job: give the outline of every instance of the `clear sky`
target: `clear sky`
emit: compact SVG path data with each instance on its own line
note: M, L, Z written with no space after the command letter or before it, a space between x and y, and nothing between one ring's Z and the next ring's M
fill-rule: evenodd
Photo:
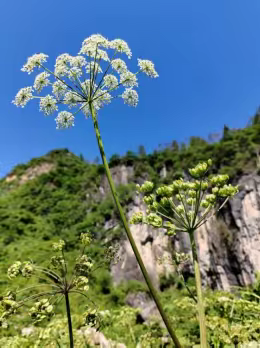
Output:
M55 128L54 116L47 117L40 113L38 103L34 99L24 108L18 108L11 103L19 89L33 84L35 74L29 74L19 71L29 56L40 51L50 56L47 66L52 69L57 56L65 52L73 55L77 54L84 39L92 34L99 33L109 39L120 38L127 41L133 52L131 67L135 67L137 57L154 61L160 77L154 81L144 76L139 80L139 93L140 101L137 108L129 108L120 100L115 101L100 112L100 125L106 151L109 157L114 153L124 154L128 150L137 151L138 145L143 144L149 153L159 145L175 140L186 141L193 135L207 137L209 133L221 131L224 124L236 128L245 126L260 104L260 31L259 27L260 7L260 0L160 0L139 0L125 1L121 0L99 1L75 0L46 0L42 1L30 0L1 0L1 81L0 176L4 175L16 164L28 161L33 157L40 156L53 149L66 147L76 154L82 153L89 160L93 160L98 154L92 123L81 115L76 118L76 125L73 129L58 131Z

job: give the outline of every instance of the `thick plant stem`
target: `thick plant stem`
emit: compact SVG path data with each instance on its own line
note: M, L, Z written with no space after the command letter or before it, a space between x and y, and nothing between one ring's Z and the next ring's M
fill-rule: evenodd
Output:
M194 236L194 232L193 230L189 232L189 233L191 245L193 260L195 275L196 286L197 298L197 303L199 319L200 333L200 338L201 348L207 348L207 343L206 326L206 322L204 306L203 298L202 293L201 279L197 252Z
M146 282L147 285L154 300L163 320L168 331L176 347L181 348L180 342L176 336L174 331L171 326L170 322L164 311L160 301L157 293L151 281L142 259L135 242L129 227L124 213L121 205L118 198L115 187L108 164L105 153L99 129L95 111L93 106L90 102L90 109L94 125L94 127L98 144L104 167L109 184L111 191L122 222L128 238L136 258Z
M66 290L65 294L66 310L67 314L67 318L69 334L70 344L70 348L72 348L74 347L73 338L72 324L71 317L70 309L69 296L68 292Z

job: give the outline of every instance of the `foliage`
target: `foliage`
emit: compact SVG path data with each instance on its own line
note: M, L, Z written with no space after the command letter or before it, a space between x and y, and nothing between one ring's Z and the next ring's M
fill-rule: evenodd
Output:
M93 232L94 240L88 251L95 262L99 262L104 256L103 246L122 237L122 229L118 222L118 217L110 194L100 192L103 186L104 178L103 166L87 163L83 157L79 158L65 149L53 151L26 164L17 166L8 177L16 176L8 182L3 178L0 183L0 239L2 246L0 253L0 267L3 275L15 260L32 259L35 263L47 265L52 238L65 239L67 243L65 247L68 263L75 258L80 234L89 229ZM183 175L183 168L191 167L199 161L212 157L213 163L212 172L228 173L235 182L242 173L248 173L256 169L257 154L255 149L260 142L260 124L255 122L246 128L237 130L228 130L228 134L218 142L209 144L203 141L191 140L192 145L180 146L174 142L173 146L148 154L137 155L130 152L125 157L115 156L110 161L110 166L132 165L134 169L133 182L142 184L146 180L152 180L156 185L160 183L168 184ZM206 312L211 347L234 347L227 341L237 334L240 343L258 340L257 316L250 303L257 309L259 305L259 282L251 289L244 289L248 294L237 293L232 294L210 292L206 293L207 305ZM100 268L89 279L89 296L94 298L101 310L110 310L115 320L101 330L107 337L135 348L143 340L156 340L155 347L159 347L156 324L150 326L136 321L131 324L133 334L127 329L122 327L116 317L125 306L125 299L128 293L133 292L147 291L146 286L138 282L132 282L114 286L109 271ZM199 343L199 332L194 305L185 286L175 276L170 279L162 279L161 294L164 305L173 321L178 334L184 347L191 347ZM0 346L13 347L29 347L38 340L40 330L45 330L46 326L36 328L34 334L23 338L20 334L22 328L31 325L25 317L18 317L15 323L17 329L10 328L2 334ZM125 208L132 202L135 189L133 184L117 186L119 198ZM72 299L72 307L76 309L74 319L76 326L84 311L80 298L76 297ZM59 305L57 309L58 315L52 321L53 327L61 325L64 317L64 309ZM37 174L37 168L47 163L54 166L47 172ZM0 281L1 293L5 290L8 283L7 278L3 276ZM21 179L25 174L28 178L32 167L36 174L25 182ZM231 321L229 315L232 308L231 302L235 299L234 316ZM160 176L160 172L164 165L167 171L166 179ZM220 302L220 297L228 297L231 301ZM23 286L22 280L17 280L17 287ZM44 340L41 346L54 344ZM138 343L133 344L133 335ZM113 226L107 230L106 224ZM194 282L189 287L194 290Z

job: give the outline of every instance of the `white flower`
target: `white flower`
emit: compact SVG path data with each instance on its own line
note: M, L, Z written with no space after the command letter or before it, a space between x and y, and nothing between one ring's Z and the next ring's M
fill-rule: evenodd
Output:
M89 98L90 94L90 88L91 90L92 95L94 90L95 91L97 87L98 86L94 83L93 82L91 83L90 79L86 79L81 85L85 93Z
M57 124L56 129L62 129L69 128L73 126L74 126L74 117L72 113L65 111L61 111L55 119L56 123Z
M58 108L56 104L56 100L53 96L49 95L48 95L45 97L41 98L40 103L40 111L43 111L45 115L49 115L58 110Z
M79 78L82 74L82 70L80 68L76 67L72 67L69 71L68 73L68 77L71 78L77 79L76 78L76 77Z
M117 71L117 72L121 74L126 72L127 71L127 67L125 62L122 60L118 58L116 59L114 59L111 64L113 69Z
M72 56L71 57L68 53L64 53L62 54L56 58L56 64L54 65L68 65L66 64L70 63Z
M105 76L103 80L104 86L108 88L109 89L115 88L118 84L118 80L117 80L116 76L112 75L113 74L109 74Z
M134 90L132 88L128 88L123 92L122 97L124 99L124 103L129 104L127 105L132 106L136 107L138 103L138 93Z
M55 75L59 76L63 76L67 74L68 74L69 68L69 64L72 57L69 54L65 53L57 57L55 67Z
M91 62L87 64L86 68L86 72L89 73L90 73L90 70L92 75L93 73L93 71L100 73L102 73L102 70L100 66L97 62L91 61Z
M107 52L98 48L95 47L97 46L90 45L86 45L82 47L79 53L82 53L88 55L89 57L96 58L96 60L97 60L101 59L105 61L109 61L109 58Z
M36 92L41 92L43 88L44 87L49 85L50 83L49 79L47 78L51 75L45 72L41 72L43 73L38 74L35 79L34 86L34 88L38 91Z
M67 89L66 85L60 81L59 80L57 81L53 84L52 89L53 93L57 98L62 96L66 93Z
M85 57L81 56L74 56L76 57L71 57L70 59L70 63L72 67L74 67L81 68L87 64Z
M69 91L69 93L68 91L65 95L64 102L64 104L68 104L69 108L76 107L81 100L82 102L82 97L81 97L77 94L74 92Z
M20 90L17 94L15 98L15 99L11 102L17 106L21 106L23 108L27 103L27 102L33 98L32 94L33 88L31 87L25 87L21 89Z
M110 94L105 90L99 89L95 95L95 97L93 103L95 109L98 110L104 106L105 104L109 104L110 103L112 98ZM95 99L96 98L98 99Z
M63 65L59 65L57 66L56 66L54 71L55 75L59 77L67 75L69 70L67 66Z
M21 70L21 71L28 72L29 75L33 71L35 67L40 67L40 63L41 64L47 60L48 57L49 56L42 53L38 53L40 54L36 54L28 58L27 63L25 64Z
M108 40L101 35L102 34L94 34L84 40L82 44L82 46L86 46L89 45L96 46L97 44L106 48L109 48L110 45Z
M138 59L138 65L142 71L143 72L149 76L155 78L159 76L157 72L155 70L154 65L150 60L146 60Z
M115 39L110 42L110 47L117 50L117 51L121 53L125 53L128 57L130 59L132 55L132 53L127 43L123 40L119 39Z
M81 110L86 117L87 118L91 115L89 107L89 104L87 103L85 103L83 108Z
M122 86L131 87L138 86L137 78L136 75L128 71L124 73L120 76L120 83L124 85Z

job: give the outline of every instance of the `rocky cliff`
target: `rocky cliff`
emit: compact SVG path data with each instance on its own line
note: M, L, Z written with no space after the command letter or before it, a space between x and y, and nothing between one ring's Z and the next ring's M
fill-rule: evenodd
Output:
M254 282L256 272L260 271L260 177L254 173L249 175L242 176L239 180L240 191L220 212L197 231L196 240L199 250L199 254L203 283L213 288L228 290L237 285L244 286ZM160 274L168 274L173 271L172 266L168 264L160 264L158 257L170 255L168 244L171 243L174 249L185 253L190 252L190 247L188 235L181 233L170 239L160 231L147 226L132 225L131 230L147 268L155 284L158 285ZM120 253L121 259L119 263L112 267L112 274L115 282L117 283L125 279L136 279L141 280L142 276L128 241L124 239L121 243ZM112 173L116 184L127 184L132 178L133 172L132 167L120 166L113 169ZM138 196L134 196L134 202L128 207L128 217L136 211L146 211ZM108 189L105 178L101 189L102 193ZM188 271L192 273L192 267L188 267Z

